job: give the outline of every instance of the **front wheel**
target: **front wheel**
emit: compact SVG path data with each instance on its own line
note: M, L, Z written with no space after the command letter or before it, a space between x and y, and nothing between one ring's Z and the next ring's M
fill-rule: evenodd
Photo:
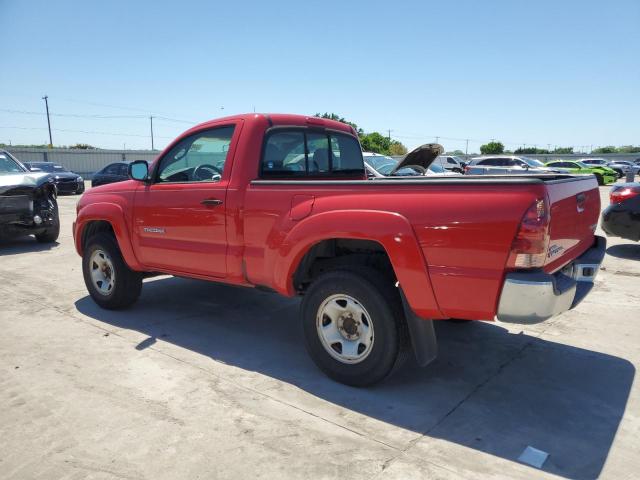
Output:
M107 309L118 309L127 307L136 302L141 292L142 282L142 274L129 269L124 260L114 237L107 233L99 233L88 240L83 256L83 274L86 287L93 300L101 307Z
M54 194L50 193L46 200L50 219L48 219L50 225L42 232L35 235L36 240L41 243L53 243L58 239L60 230L60 221L57 201Z
M359 387L377 383L388 376L404 362L409 352L409 335L399 293L392 280L369 268L355 268L325 272L313 282L304 296L301 309L305 339L308 352L318 367L332 379L345 384Z

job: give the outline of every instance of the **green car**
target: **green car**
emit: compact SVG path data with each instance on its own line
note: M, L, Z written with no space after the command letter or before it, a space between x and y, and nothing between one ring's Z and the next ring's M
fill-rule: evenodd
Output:
M604 166L592 165L588 165L580 161L558 160L554 160L546 163L546 166L559 169L566 170L570 173L575 174L591 174L595 175L598 183L598 185L604 185L612 183L615 183L618 178L617 173L612 169Z

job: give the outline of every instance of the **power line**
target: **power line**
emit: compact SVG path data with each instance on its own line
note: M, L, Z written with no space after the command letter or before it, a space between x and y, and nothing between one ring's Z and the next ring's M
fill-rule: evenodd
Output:
M93 134L115 136L135 137L142 138L149 138L149 135L134 134L126 133L111 132L97 131L92 131L69 129L52 129L52 131L61 132L78 133ZM8 126L0 126L0 129L6 129L29 130L48 130L44 127L30 127ZM173 139L176 137L162 136L155 135L155 138L169 139Z

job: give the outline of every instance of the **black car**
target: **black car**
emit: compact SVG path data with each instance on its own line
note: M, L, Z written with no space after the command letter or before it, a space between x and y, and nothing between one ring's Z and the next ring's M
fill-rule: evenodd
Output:
M130 162L117 162L108 165L96 173L94 175L92 181L92 187L112 183L120 182L129 179L128 172L128 167Z
M52 174L59 194L64 193L75 194L79 194L83 193L85 189L84 180L81 176L68 170L63 166L50 162L24 162L24 164L30 171L43 171Z
M31 172L13 156L7 152L0 150L0 237L27 235L33 234L39 242L46 243L55 242L58 238L60 227L57 202L57 190L53 176L45 172Z
M613 186L610 192L610 205L603 211L602 218L602 229L610 236L621 237L625 239L636 241L640 241L640 183L637 182L633 183L626 183Z

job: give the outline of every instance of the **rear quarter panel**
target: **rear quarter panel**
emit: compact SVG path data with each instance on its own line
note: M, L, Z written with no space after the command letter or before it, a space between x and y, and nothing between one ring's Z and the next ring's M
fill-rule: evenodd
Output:
M498 185L446 184L394 185L370 183L356 186L334 185L306 187L302 185L251 185L246 192L243 215L244 219L246 273L252 283L273 286L282 293L291 294L291 269L279 267L279 262L294 263L321 238L366 238L379 241L390 256L397 276L412 308L421 316L431 318L493 319L503 279L506 260L517 227L526 208L545 191L543 185ZM293 197L297 195L309 195L313 198L308 217L294 221L290 214ZM292 255L291 250L299 242L304 248ZM314 226L302 230L299 225L314 221ZM305 232L305 236L290 237L295 231ZM412 243L416 244L417 256L411 253ZM322 223L312 219L323 215Z

